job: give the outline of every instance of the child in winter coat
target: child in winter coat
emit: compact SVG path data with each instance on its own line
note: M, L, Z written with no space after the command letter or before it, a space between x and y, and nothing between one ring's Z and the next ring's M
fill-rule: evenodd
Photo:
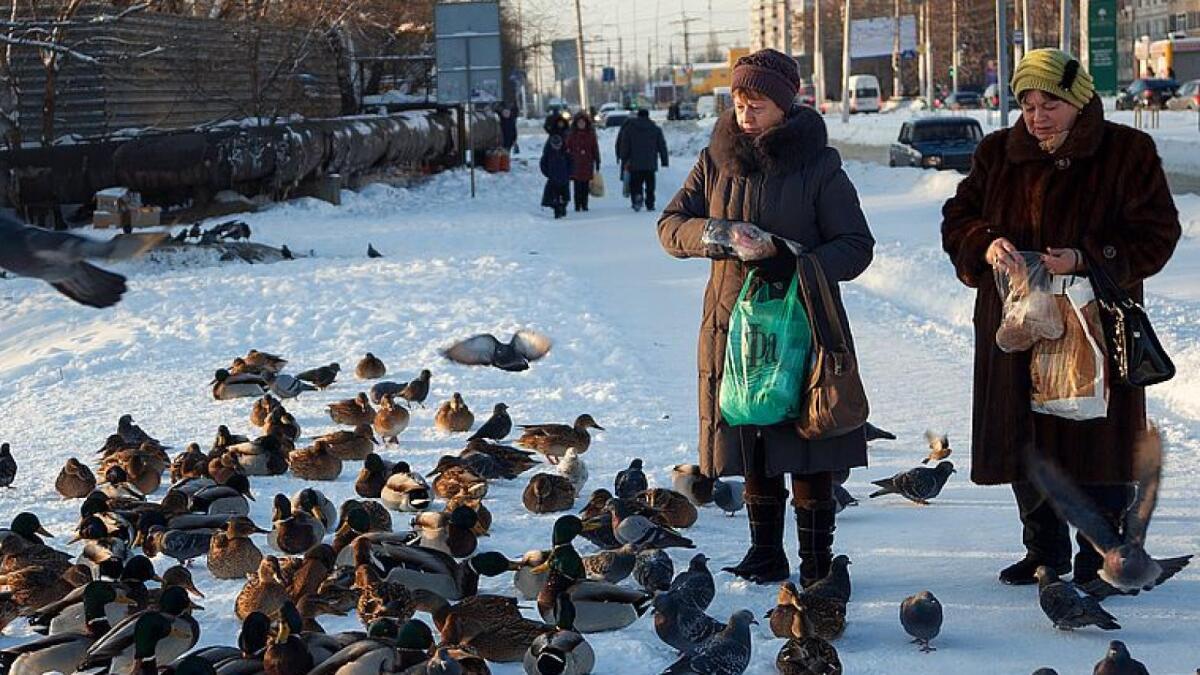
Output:
M562 133L551 133L544 147L540 163L541 171L547 180L543 193L542 206L553 208L556 219L565 217L570 196L571 159L566 151L564 137Z

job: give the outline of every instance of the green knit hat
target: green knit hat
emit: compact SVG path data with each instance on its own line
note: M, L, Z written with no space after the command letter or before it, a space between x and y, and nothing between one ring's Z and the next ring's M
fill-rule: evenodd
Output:
M1051 94L1066 101L1077 108L1082 109L1095 95L1093 79L1081 66L1078 60L1069 54L1060 50L1051 48L1034 49L1025 54L1015 69L1011 82L1011 86L1015 97L1019 98L1024 91L1037 90Z

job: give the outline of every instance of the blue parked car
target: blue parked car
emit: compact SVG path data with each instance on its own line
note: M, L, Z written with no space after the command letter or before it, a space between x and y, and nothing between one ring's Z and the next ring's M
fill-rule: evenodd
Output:
M890 146L889 157L889 166L909 166L940 169L954 169L964 172L969 171L973 153L984 135L978 120L966 117L930 117L912 120L903 124L897 141Z

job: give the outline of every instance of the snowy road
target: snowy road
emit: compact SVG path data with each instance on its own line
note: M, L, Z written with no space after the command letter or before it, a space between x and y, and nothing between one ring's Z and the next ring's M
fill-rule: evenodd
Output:
M63 546L79 504L59 501L52 480L68 455L89 459L125 411L176 449L193 439L206 446L218 423L247 434L249 402L213 403L203 385L215 369L252 347L284 353L298 369L339 360L345 369L368 349L385 359L395 379L413 377L422 366L434 369L433 403L460 390L478 415L506 400L517 422L567 421L587 411L606 427L587 456L594 488L604 485L635 456L645 457L651 481L664 486L669 465L694 459L695 343L706 262L672 260L658 248L653 215L633 213L615 193L611 131L601 136L610 196L593 202L593 211L556 222L536 206L541 186L535 162L517 161L513 175L480 175L480 198L470 203L465 173L446 174L411 190L371 187L333 207L309 199L248 217L258 239L317 255L288 264L248 266L194 260L133 265L130 295L117 309L103 313L80 309L27 280L0 282L5 317L0 332L0 440L11 442L22 468L15 489L0 493L0 523L28 507L40 513ZM1200 663L1195 636L1200 620L1200 570L1191 567L1159 591L1106 603L1125 628L1117 633L1058 633L1038 610L1034 589L1001 587L996 571L1021 554L1018 528L1010 491L969 484L967 451L971 295L957 283L937 243L938 211L959 177L850 163L878 243L876 264L845 293L877 424L895 431L901 440L872 447L871 468L855 472L847 487L864 498L871 480L911 467L924 455L921 434L928 426L949 432L959 470L936 503L924 508L891 500L866 501L840 518L837 549L852 557L855 588L847 632L837 644L848 673L1027 673L1042 665L1077 674L1091 668L1113 636L1124 640L1153 673L1192 673ZM1200 552L1200 322L1198 197L1188 197L1188 239L1166 272L1151 284L1151 309L1180 368L1178 380L1151 391L1151 410L1171 442L1163 497L1151 533L1152 550L1161 556ZM517 375L447 366L435 352L453 338L481 330L504 331L528 324L557 338L555 352L531 371ZM548 545L552 516L530 516L519 504L524 481L493 486L487 502L498 520L484 546L513 556ZM674 659L645 619L618 633L589 636L599 655L598 672L657 673ZM918 654L898 625L898 602L922 588L934 591L947 610L946 624L935 654ZM739 560L746 542L745 512L730 519L709 508L689 533L719 568ZM417 411L400 449L386 452L427 470L440 454L461 448L461 440L432 430L432 410ZM206 592L203 645L233 642L232 601L241 585L214 581L200 565L196 580ZM750 586L719 572L717 598L709 612L723 618L742 606L763 614L774 602L775 589ZM331 429L324 404L353 395L360 387L350 380L290 406L308 436ZM667 142L683 149L658 179L663 206L691 166L695 140L671 132ZM284 477L255 480L255 522L270 523L270 494L298 490L299 480ZM762 625L755 629L753 673L769 672L781 642ZM356 466L350 465L338 481L320 486L337 502L352 495ZM331 631L357 626L354 616L321 622ZM17 621L0 643L9 645L27 630ZM363 254L369 240L387 257L369 261ZM511 583L501 579L485 587L508 593ZM527 150L541 145L534 136L522 139ZM494 673L517 673L520 667L497 666ZM675 553L677 569L689 557Z

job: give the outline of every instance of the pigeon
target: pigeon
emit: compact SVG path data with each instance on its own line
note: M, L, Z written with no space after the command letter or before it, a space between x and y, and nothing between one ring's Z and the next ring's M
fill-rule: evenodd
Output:
M708 558L704 553L697 553L690 561L688 569L680 572L670 584L669 592L675 595L683 602L691 603L701 610L707 609L715 597L715 585L713 577L707 566Z
M118 424L117 433L128 447L139 447L143 444L148 444L156 448L161 449L165 448L159 440L151 436L142 429L139 425L135 424L131 415L126 414L119 417Z
M805 594L847 602L851 599L852 587L848 567L852 563L846 555L837 555L832 559L830 570L827 576L804 589Z
M680 464L673 467L671 472L672 486L675 491L685 495L695 506L702 506L713 501L712 496L714 485L714 479L705 476L698 465L691 464Z
M895 440L896 436L891 432L882 429L875 426L869 422L864 423L864 430L867 443L879 440Z
M1099 601L1089 596L1079 594L1073 585L1059 579L1057 573L1045 566L1039 566L1035 572L1039 585L1039 603L1043 611L1059 630L1069 630L1094 625L1106 630L1115 630L1121 628L1114 617L1101 607Z
M632 514L627 504L617 499L610 499L604 508L610 512L614 536L620 544L632 544L636 549L677 547L688 548L695 548L694 542L671 529L655 524L644 516Z
M945 434L940 434L936 433L931 430L927 430L924 435L930 449L929 453L920 463L927 464L931 461L937 462L945 459L951 455L952 451L948 438Z
M373 259L377 258L381 258L384 256L376 250L370 242L367 250L367 257Z
M713 502L724 512L731 517L745 506L744 495L744 484L740 481L728 481L716 479L713 488Z
M319 389L324 389L330 386L336 379L340 370L340 365L336 362L328 365L313 369L302 371L295 376L297 379L306 381L311 383Z
M294 260L294 255L288 246L285 244L280 247L280 254L283 260Z
M575 496L578 497L581 493L588 479L588 470L586 465L573 448L569 448L566 452L556 467L558 471L570 481L575 491Z
M717 620L706 614L703 608L697 606L677 593L668 591L656 594L653 601L654 616L653 620L655 633L661 640L681 653L689 653L725 629L726 624Z
M702 644L694 651L686 654L664 671L662 675L739 675L745 672L751 656L751 645L750 624L758 624L750 610L739 610L731 616L724 630L718 633Z
M378 405L386 398L400 394L404 389L406 385L390 381L384 381L373 384L369 391L370 399L373 404Z
M416 403L424 407L424 402L429 394L430 388L431 372L426 369L421 371L417 379L411 381L399 392L398 396L410 403Z
M552 342L550 338L530 330L520 330L513 334L508 343L503 343L491 334L479 334L461 341L441 351L442 356L451 361L464 365L475 365L492 366L508 372L518 372L527 370L532 362L541 359L551 350Z
M896 474L890 478L872 481L873 484L882 488L868 495L872 498L888 494L898 494L915 503L925 505L939 494L949 477L955 470L952 463L948 461L941 461L935 468L919 467Z
M1033 672L1032 675L1059 675L1055 669L1047 667L1042 667Z
M1144 665L1131 656L1125 644L1118 640L1114 640L1109 643L1108 650L1104 658L1094 666L1093 675L1149 675L1148 671Z
M513 428L512 420L507 411L509 407L504 403L497 403L494 407L492 415L467 439L470 440L490 439L500 441L507 437Z
M317 387L310 384L296 377L286 374L280 374L271 379L269 387L271 392L280 399L289 399L294 398L305 392L317 391Z
M905 599L900 606L900 621L905 631L915 639L911 642L919 645L922 652L929 652L937 650L929 644L940 632L943 620L943 610L940 602L930 591L922 591Z
M833 487L833 496L836 503L835 512L839 513L846 508L850 506L858 506L858 500L841 485L835 484Z
M169 237L164 233L121 234L105 242L62 232L55 232L28 226L9 216L0 215L0 267L16 275L41 279L75 302L94 308L105 308L117 304L127 288L125 277L87 263L87 259L121 260L135 258L158 246Z
M647 479L643 471L643 461L639 458L634 458L628 468L618 472L614 480L614 493L619 498L633 498L640 493L648 489Z
M16 462L11 453L10 445L7 442L0 445L0 487L11 488L16 476L18 467Z
M1031 479L1065 519L1077 528L1103 558L1099 578L1119 591L1150 590L1167 579L1189 562L1190 556L1159 561L1149 556L1144 547L1148 526L1156 505L1162 467L1162 445L1158 430L1152 427L1141 435L1134 452L1134 472L1138 487L1136 499L1125 513L1123 532L1119 533L1082 492L1055 464L1028 451L1026 461Z
M647 549L637 554L632 575L635 581L646 591L652 593L668 590L672 581L674 569L673 561L667 553L659 549Z

